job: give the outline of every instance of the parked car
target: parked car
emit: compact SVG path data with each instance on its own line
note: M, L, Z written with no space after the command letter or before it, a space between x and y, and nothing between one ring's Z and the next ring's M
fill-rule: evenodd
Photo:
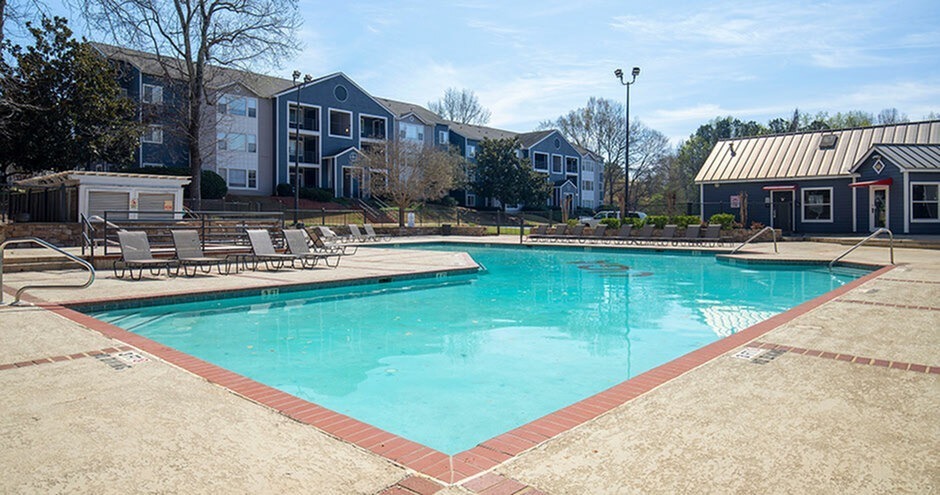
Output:
M592 216L584 216L579 218L579 223L593 228L600 224L602 220L610 218L620 219L620 211L601 211ZM643 219L647 217L646 213L634 211L631 211L626 214L626 218L638 218Z

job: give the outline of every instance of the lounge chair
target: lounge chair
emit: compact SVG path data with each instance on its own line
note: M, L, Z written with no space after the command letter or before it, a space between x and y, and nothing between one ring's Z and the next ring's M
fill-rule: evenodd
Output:
M531 228L530 232L526 238L527 240L537 242L545 239L547 234L548 226L544 224L540 224Z
M356 224L348 224L347 226L350 232L350 238L355 242L361 242L371 240L364 236L361 232Z
M247 269L248 262L252 263L252 269L257 270L259 263L263 262L267 270L279 270L289 263L293 266L294 261L303 258L293 254L286 254L278 253L275 249L269 231L261 229L257 230L246 230L251 247L252 253L249 255L239 255L239 260L240 258Z
M631 239L634 243L647 242L653 241L652 232L655 225L647 224L641 227L636 236Z
M581 224L571 227L569 227L566 234L561 238L567 240L580 240L582 239L585 226Z
M611 242L626 244L633 241L631 235L633 225L628 223L621 226L617 233L611 238Z
M127 272L132 280L141 280L144 268L148 268L152 276L158 276L162 270L166 270L167 276L171 277L176 275L179 269L176 261L167 259L155 259L152 254L146 232L138 231L132 232L123 230L118 232L118 236L121 253L121 259L113 262L112 267L115 277L122 279ZM134 269L138 270L137 277L134 276ZM176 268L176 272L171 272L171 268ZM120 266L120 273L117 271Z
M565 237L569 227L568 225L563 223L555 227L551 233L546 236L546 237L550 242L554 242Z
M308 243L307 235L303 230L297 229L284 229L283 233L290 253L298 257L291 262L301 261L303 268L310 268L315 267L320 260L323 260L328 267L334 268L338 266L342 255L341 251L332 251L314 246L313 250ZM331 265L330 261L331 259L335 260Z
M598 242L596 243L604 242L607 225L602 224L592 229L591 235L587 235L582 237L582 242Z
M665 225L662 231L659 236L654 239L655 241L665 245L670 244L668 243L672 242L677 245L677 241L674 240L675 236L675 233L677 229L677 225Z
M721 224L709 224L701 238L701 243L710 243L714 246L722 245L722 240L720 236Z
M344 255L351 255L356 253L358 246L354 245L349 245L343 244L341 238L335 234L332 230L324 226L319 226L315 228L314 233L311 237L315 246L328 250L341 252Z
M380 241L386 241L386 242L391 240L391 236L386 235L380 236L376 233L372 224L364 224L364 228L366 232L366 236L377 242Z
M683 237L677 240L676 243L684 242L690 245L695 244L701 243L700 237L700 233L701 229L700 225L690 225L686 227Z
M177 261L179 266L183 271L184 275L191 277L196 275L198 270L206 274L210 273L213 266L217 268L219 274L223 274L222 267L223 263L226 265L225 274L230 272L229 258L211 257L205 255L202 248L198 232L194 230L173 230L172 234ZM190 274L190 267L192 270Z

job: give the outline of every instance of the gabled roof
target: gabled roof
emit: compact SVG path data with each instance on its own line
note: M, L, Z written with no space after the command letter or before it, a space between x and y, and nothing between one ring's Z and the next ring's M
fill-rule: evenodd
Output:
M412 114L427 125L446 124L446 122L438 115L426 108L416 104L383 98L376 97L376 99L385 105L398 119L406 116Z
M488 127L469 124L462 124L447 121L447 123L452 131L468 139L481 141L486 138L493 139L511 139L519 137L519 133Z
M341 156L350 152L355 152L360 155L362 154L361 150L354 146L350 146L332 155L322 157L325 158L337 158Z
M571 143L574 148L584 157L588 157L589 156L596 160L603 162L603 158L597 153L581 146L576 144Z
M209 87L218 90L236 83L240 84L258 96L268 98L280 92L293 86L293 82L289 80L241 70L219 67L209 65L206 76ZM181 78L183 72L180 65L181 61L167 57L163 58L165 64L160 64L160 59L154 54L92 41L91 45L107 58L121 61L131 64L143 73L161 77L168 75L174 78Z
M940 145L933 144L929 145L904 144L900 145L890 145L880 144L874 146L857 161L850 171L854 172L872 156L879 155L885 158L891 163L903 170L923 171L940 170Z
M528 149L538 144L552 134L556 132L555 130L542 130L519 134L518 137L523 149Z
M721 140L714 147L696 177L694 182L703 183L833 177L847 176L853 167L874 145L893 144L940 144L940 120L875 126L858 128L804 132ZM821 146L824 140L834 140L831 146Z

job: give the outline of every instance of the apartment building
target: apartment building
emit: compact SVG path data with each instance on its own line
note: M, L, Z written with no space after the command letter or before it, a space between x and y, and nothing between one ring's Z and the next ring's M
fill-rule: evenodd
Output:
M336 197L359 198L368 195L372 172L357 164L362 152L392 139L452 148L471 164L482 139L518 138L522 156L530 162L534 170L547 174L555 189L547 204L561 208L594 207L600 204L601 167L596 156L569 143L558 131L550 130L524 133L448 121L420 105L371 95L341 71L314 79L296 81L229 69L210 67L206 74L210 90L202 110L203 122L197 146L205 168L223 176L231 192L244 195L273 195L278 184L298 182L300 186L330 189ZM173 60L158 59L156 55L95 42L94 47L119 68L119 83L128 96L140 102L140 119L148 125L136 154L141 167L189 167L191 150L180 116L186 113L185 89L178 83L180 71ZM492 206L488 198L478 198L470 191L454 192L464 205L478 207Z

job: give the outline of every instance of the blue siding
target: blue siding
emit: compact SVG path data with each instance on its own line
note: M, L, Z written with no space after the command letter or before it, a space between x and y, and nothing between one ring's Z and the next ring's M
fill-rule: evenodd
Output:
M395 121L394 116L368 94L358 88L349 78L342 74L337 75L309 84L300 89L300 103L320 106L320 141L321 187L335 188L342 192L342 175L339 163L330 173L325 170L323 158L337 154L350 147L360 148L360 114L386 117L386 135L392 137ZM296 89L277 96L275 121L277 144L276 162L278 183L285 183L289 182L288 145L288 133L291 129L288 124L288 103L296 102L298 97ZM329 136L330 109L351 112L351 138ZM335 88L340 85L345 87L347 95L346 101L340 101L335 94ZM332 178L334 183L329 183Z
M904 220L904 206L906 199L903 174L900 168L890 163L886 160L882 160L885 166L879 174L873 167L876 161L870 158L855 171L859 176L855 182L863 182L887 179L892 179L893 183L889 186L888 201L888 228L897 233L903 232ZM862 233L874 230L870 224L870 188L866 187L856 187L857 201L856 213L858 221L857 231Z
M142 163L161 163L167 167L189 168L189 152L186 135L186 130L182 128L180 120L177 116L181 112L186 111L185 88L176 82L168 81L162 77L142 73L142 84L150 84L162 87L163 97L163 105L151 105L142 103L142 119L144 123L163 126L163 144L149 143L141 143ZM138 92L138 102L141 96Z
M739 222L739 209L730 209L730 196L745 192L748 197L748 223L759 222L765 225L771 225L769 199L772 192L763 190L763 186L776 185L789 185L794 184L799 186L794 195L793 232L798 233L852 233L852 192L848 185L851 181L847 179L805 180L797 180L778 182L728 183L719 185L707 184L703 185L703 197L705 204L703 210L703 217L706 221L712 215L718 213L733 213ZM832 187L832 222L803 222L803 189L808 188L825 188Z

